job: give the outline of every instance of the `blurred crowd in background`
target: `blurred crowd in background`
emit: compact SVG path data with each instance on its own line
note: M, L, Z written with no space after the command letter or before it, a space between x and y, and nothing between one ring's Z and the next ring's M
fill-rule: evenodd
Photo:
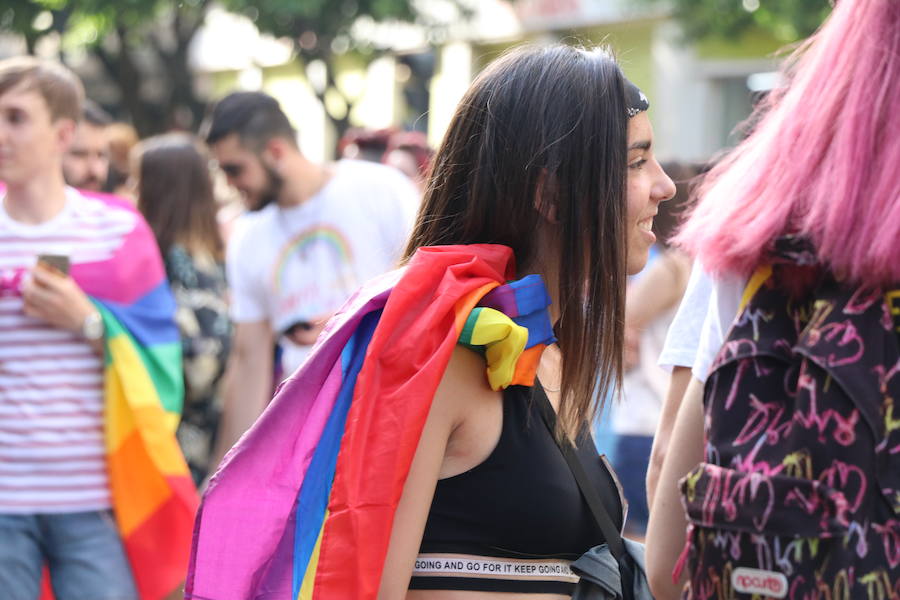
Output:
M155 236L177 307L175 319L181 335L185 402L177 437L196 485L202 487L225 452L258 415L275 386L301 363L326 320L358 284L395 264L387 260L336 274L343 298L311 299L299 288L290 299L277 279L277 269L297 254L314 263L324 251L303 244L326 244L327 231L306 242L303 216L283 210L292 198L314 198L336 180L350 180L361 189L385 187L385 203L373 208L339 204L347 220L364 220L330 242L338 246L354 237L356 263L378 254L398 258L425 186L432 157L458 99L483 66L506 49L525 42L609 43L618 53L624 72L654 99L650 115L657 132L656 153L679 189L675 200L663 204L653 226L658 240L646 269L628 282L626 314L626 372L619 401L609 402L594 435L599 448L611 458L630 504L626 533L635 539L644 536L648 515L644 480L669 374L656 364L669 325L687 284L692 262L668 242L688 206L691 181L745 133L740 126L755 104L777 82L775 49L808 35L829 11L827 0L772 7L753 0L724 3L716 1L533 0L473 2L455 1L365 3L319 2L317 11L287 10L275 2L117 2L73 3L15 1L0 7L0 59L29 53L64 63L82 79L87 95L80 124L61 165L68 186L128 199L143 216ZM246 380L260 347L246 343L258 323L265 324L266 381ZM249 104L230 116L211 111L216 101L242 95ZM255 108L274 103L277 125L251 123ZM322 304L287 315L284 302ZM259 402L225 402L229 394L259 396ZM284 148L266 145L286 133L291 140ZM284 174L288 164L299 164L296 181ZM255 264L230 264L238 255L259 261ZM383 170L367 171L359 162L378 163ZM235 120L221 135L214 130L228 119ZM241 143L234 149L225 146L233 133Z
M741 138L740 124L760 97L777 82L775 50L812 32L831 8L826 0L775 7L753 2L579 0L457 1L413 3L397 0L375 8L366 3L319 3L316 9L279 7L277 3L137 2L58 3L13 2L0 9L0 57L28 53L61 60L80 76L88 92L82 122L64 161L65 180L74 187L127 197L144 215L157 238L179 306L188 396L179 438L198 484L210 470L219 423L222 379L233 343L225 260L229 239L247 207L227 168L220 169L198 132L211 102L233 89L266 91L296 127L298 147L315 163L352 159L382 163L402 172L422 194L430 159L459 97L481 68L506 49L524 43L560 39L572 43L608 43L617 51L625 73L655 99L651 114L657 133L656 152L679 187L678 200L666 204L654 227L659 241L646 270L629 283L626 351L629 370L622 391L639 410L617 411L613 402L598 426L597 443L620 467L632 506L630 532L640 537L647 515L642 481L667 374L653 360L687 280L691 264L666 242L686 207L688 183L722 150ZM296 353L277 351L276 379L299 364ZM289 347L297 328L276 332L276 340Z

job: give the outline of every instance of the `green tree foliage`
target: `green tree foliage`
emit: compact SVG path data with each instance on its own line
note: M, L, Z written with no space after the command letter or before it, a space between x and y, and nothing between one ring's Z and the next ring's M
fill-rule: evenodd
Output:
M689 39L698 39L706 37L733 39L752 28L758 28L768 32L782 42L792 42L806 37L813 33L831 11L830 0L643 0L650 3L670 5Z
M33 52L41 37L51 34L61 35L64 48L84 48L94 56L104 68L107 78L119 91L121 105L141 135L149 135L176 125L198 125L205 109L204 102L196 97L188 61L188 50L210 7L210 0L4 0L0 6L0 29L14 31L24 36L29 52ZM357 35L353 26L363 21L378 23L389 21L416 23L433 32L472 13L466 7L476 0L440 0L443 17L439 22L427 13L418 11L418 0L220 0L219 5L228 10L248 17L261 32L291 40L297 58L303 69L317 60L324 66L325 86L314 86L315 93L327 108L326 113L340 136L349 127L351 111L356 100L338 86L335 75L341 60L363 66L388 49ZM152 93L146 93L149 80L154 81ZM163 72L164 78L152 76Z
M8 0L0 10L0 31L13 31L23 35L29 53L33 53L37 41L44 35L53 29L57 24L54 19L46 28L42 24L38 16L49 8L38 2L33 2L29 0ZM57 6L53 8L58 12L63 7Z
M17 32L24 37L29 52L33 53L38 42L44 35L60 35L62 49L84 49L100 62L109 82L118 89L121 106L141 135L150 135L177 125L195 125L203 115L204 103L194 93L193 77L188 64L188 51L190 44L205 18L210 0L5 0L0 8L0 29ZM153 90L145 89L149 81L153 82Z
M296 57L302 69L317 61L325 67L325 86L313 86L314 92L326 108L326 113L338 136L342 135L350 125L350 114L357 98L352 97L337 84L335 75L338 71L338 62L351 60L362 67L388 49L357 35L353 27L363 21L372 23L397 22L416 23L433 32L447 25L446 21L440 22L418 9L419 2L411 0L222 0L222 5L227 9L246 16L252 20L260 31L274 36L291 40ZM444 9L462 20L472 13L464 0L444 0ZM325 102L329 95L333 102Z

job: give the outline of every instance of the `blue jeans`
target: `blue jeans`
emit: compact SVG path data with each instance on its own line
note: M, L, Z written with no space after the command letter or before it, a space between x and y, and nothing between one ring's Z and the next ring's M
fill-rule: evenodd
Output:
M0 514L0 595L9 600L35 600L39 597L41 575L44 564L49 567L50 579L56 600L137 600L138 596L127 558L110 510L88 512L53 514Z
M616 461L614 467L629 505L628 518L624 528L626 533L633 536L645 536L649 515L646 493L646 476L653 440L653 436L619 435L617 441Z

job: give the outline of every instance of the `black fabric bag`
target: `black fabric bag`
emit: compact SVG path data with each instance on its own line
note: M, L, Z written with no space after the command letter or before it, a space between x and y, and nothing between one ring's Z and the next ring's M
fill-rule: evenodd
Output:
M598 493L589 479L572 445L568 440L561 441L555 436L556 415L545 393L541 390L535 396L543 419L557 443L571 470L580 490L604 536L606 543L593 548L572 563L571 568L580 578L573 595L573 600L653 600L646 577L643 544L622 538L613 521L605 509Z
M594 547L572 563L571 568L580 578L573 595L573 600L620 600L624 598L630 598L634 600L653 600L645 574L644 545L627 539L622 539L624 550L624 558L628 563L633 584L625 587L633 592L631 596L623 596L622 580L627 576L622 574L620 564L607 544Z

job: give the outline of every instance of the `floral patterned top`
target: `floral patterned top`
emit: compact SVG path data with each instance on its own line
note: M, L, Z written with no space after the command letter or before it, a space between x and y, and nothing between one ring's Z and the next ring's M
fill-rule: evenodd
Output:
M223 263L206 254L191 254L182 245L173 245L164 258L167 275L177 304L176 319L182 338L185 390L185 402L182 420L177 432L178 439L195 481L199 484L206 476L211 466L209 463L221 412L219 387L229 352L232 327L228 314L227 287Z

